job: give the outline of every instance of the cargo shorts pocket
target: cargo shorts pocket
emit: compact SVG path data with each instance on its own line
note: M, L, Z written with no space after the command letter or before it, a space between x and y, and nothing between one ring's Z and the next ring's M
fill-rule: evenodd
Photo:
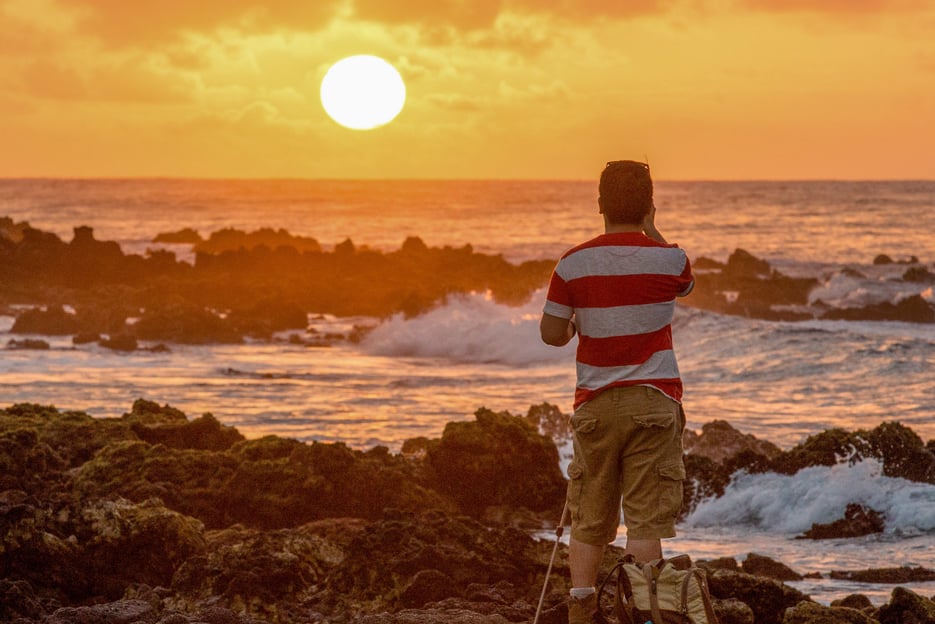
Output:
M592 416L574 414L571 418L571 424L572 428L576 434L587 434L592 433L597 429L598 423L598 419Z
M683 493L683 482L686 477L684 463L679 460L657 464L656 471L659 485L658 490L658 508L661 514L673 518L677 517L681 509Z
M667 412L659 411L634 415L633 419L636 424L642 427L649 428L655 427L664 428L670 428L675 420L676 413L672 412Z

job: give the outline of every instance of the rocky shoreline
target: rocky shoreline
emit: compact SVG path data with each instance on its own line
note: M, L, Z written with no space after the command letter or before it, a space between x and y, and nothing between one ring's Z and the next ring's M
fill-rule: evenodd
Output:
M192 245L194 263L179 261L174 252L157 248L143 256L124 253L115 241L97 241L90 226L75 227L73 239L66 243L54 234L0 216L0 314L17 317L10 332L22 335L70 335L76 345L96 342L109 349L128 352L141 348L164 350L171 344L239 343L248 338L271 340L278 331L307 329L309 315L388 317L396 313L414 317L443 303L448 295L487 291L499 303L518 306L546 284L555 259L510 263L501 256L476 253L470 246L430 248L418 237L408 237L397 251L382 253L346 240L326 252L316 240L268 228L250 232L228 229L213 233L206 241L191 229L157 235L153 241ZM918 293L896 301L841 308L810 298L819 280L786 276L750 253L737 248L724 264L704 257L693 259L697 287L681 303L714 312L770 320L839 319L846 320L889 320L935 324L935 306ZM874 259L874 266L896 267L885 280L924 287L935 284L935 274L915 257L903 262L882 256ZM339 336L307 335L295 338L315 347L336 340L359 338L359 331ZM44 349L49 343L35 338L7 341L10 349ZM872 279L846 266L838 277L860 281Z
M554 439L566 435L565 418L554 405L533 406L523 417L479 408L473 421L449 423L440 438L409 440L398 455L380 447L358 452L338 443L306 443L272 436L251 440L207 414L191 419L177 409L140 399L120 418L103 419L29 403L0 409L0 622L55 624L237 624L311 622L378 624L532 622L553 542L535 538L559 516L565 490ZM835 463L843 456L877 459L890 475L935 484L935 441L924 442L899 423L885 423L870 431L828 430L785 452L739 432L721 420L686 435L686 510L721 490L737 468L791 473L808 466ZM781 563L751 552L742 562L730 559L703 562L722 624L895 623L935 622L935 602L898 584L933 579L935 571L924 568L830 571L841 578L895 584L889 602L877 608L859 594L825 607L785 583L802 576ZM563 545L550 581L541 623L564 623L568 572ZM851 510L839 523L812 528L824 539L883 529L868 509ZM620 553L612 547L604 560L605 573Z

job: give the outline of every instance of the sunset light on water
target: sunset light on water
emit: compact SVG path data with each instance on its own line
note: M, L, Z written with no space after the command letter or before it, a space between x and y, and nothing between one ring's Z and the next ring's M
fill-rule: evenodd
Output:
M663 553L705 561L714 607L724 622L822 621L860 609L870 623L900 622L935 609L935 332L935 5L912 0L691 2L276 0L135 3L107 0L0 0L0 572L0 621L172 622L396 624L413 621L568 621L571 570L568 533L552 551L574 457L570 425L586 326L576 324L570 345L548 346L540 323L553 270L563 253L604 233L610 198L597 184L605 163L625 158L652 175L655 235L644 219L630 236L677 244L691 265L695 289L676 304L670 327L685 417L682 497L676 537L662 539ZM642 298L649 270L626 264L652 246L616 246L627 297ZM642 321L649 301L604 306ZM640 362L629 352L598 354L621 369ZM656 471L678 482L678 457ZM619 523L613 547L628 545L627 524Z

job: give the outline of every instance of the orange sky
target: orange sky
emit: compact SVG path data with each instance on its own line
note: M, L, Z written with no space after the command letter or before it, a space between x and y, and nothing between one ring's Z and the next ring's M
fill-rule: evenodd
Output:
M595 178L606 160L648 157L659 179L935 179L935 0L157 0L0 0L0 176L127 176L364 178ZM372 131L351 131L333 123L319 103L318 85L330 64L351 54L375 54L395 64L408 86L407 106L393 123Z

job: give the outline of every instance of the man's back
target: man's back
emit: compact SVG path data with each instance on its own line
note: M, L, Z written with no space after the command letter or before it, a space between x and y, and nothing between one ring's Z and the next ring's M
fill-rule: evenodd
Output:
M687 293L692 283L691 267L686 254L678 247L653 240L641 233L626 232L604 234L573 248L562 257L553 275L544 312L567 319L574 315L578 331L576 407L610 387L633 385L651 385L677 401L681 399L682 386L672 345L671 325L676 297Z

